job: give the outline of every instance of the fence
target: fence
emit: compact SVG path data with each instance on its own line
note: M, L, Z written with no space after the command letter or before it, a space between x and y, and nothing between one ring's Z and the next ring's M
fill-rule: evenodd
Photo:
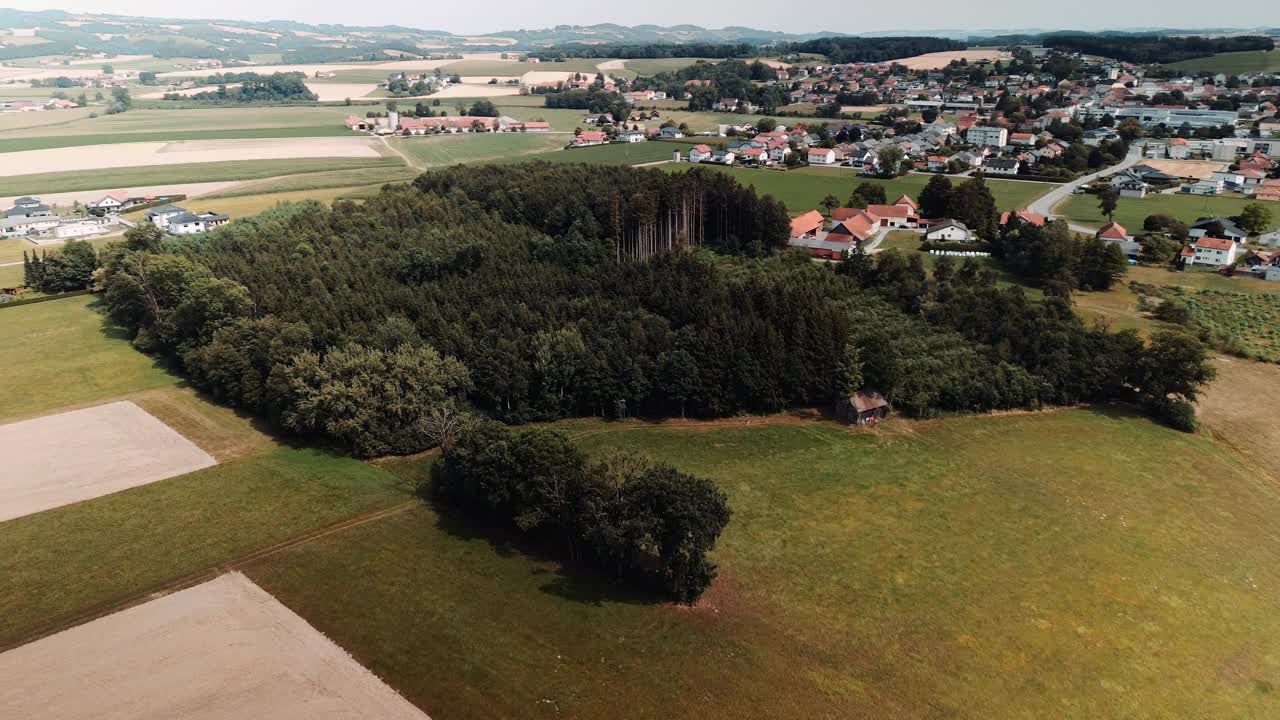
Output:
M931 250L928 252L932 255L950 256L959 257L990 257L990 252L972 251L942 250Z

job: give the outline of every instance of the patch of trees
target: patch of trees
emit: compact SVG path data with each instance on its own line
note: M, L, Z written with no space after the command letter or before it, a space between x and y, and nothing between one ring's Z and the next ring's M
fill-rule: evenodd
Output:
M966 43L937 37L877 37L873 38L851 37L829 37L794 43L789 46L790 52L824 54L831 64L862 62L879 63L928 53L963 50L967 48Z
M633 88L639 90L647 89L664 91L671 97L683 97L686 92L690 95L688 109L692 111L710 110L721 98L734 98L740 101L748 101L759 107L761 112L770 113L787 103L786 88L781 85L763 85L756 82L776 77L776 71L759 61L745 62L737 59L714 63L696 63L672 72L663 72L650 77L639 77L632 82ZM694 85L686 84L692 80L701 81Z
M1193 37L1171 37L1155 35L1097 34L1056 34L1043 37L1043 45L1050 48L1089 55L1094 55L1142 64L1163 64L1204 57L1220 53L1267 50L1275 49L1274 41L1267 36Z
M58 250L51 253L43 251L40 255L23 253L23 283L25 287L39 292L52 294L82 290L90 287L94 271L98 268L98 253L89 241L69 240Z
M591 463L564 433L549 429L513 430L490 420L462 428L456 441L444 444L443 459L432 467L433 493L442 500L475 516L509 527L544 544L572 562L591 565L633 585L652 588L679 602L694 602L715 578L716 568L706 557L731 517L725 495L712 482L635 455L617 455Z
M300 72L288 72L265 75L250 72L217 74L210 78L212 84L219 84L218 89L196 93L185 97L179 93L165 93L165 99L176 100L189 99L198 101L217 102L276 102L315 101L319 97L307 88L304 74ZM237 87L226 87L235 83L240 83Z
M607 92L603 90L566 90L559 92L551 92L544 95L544 103L546 108L561 108L585 110L595 114L610 113L616 118L625 118L630 112L630 107L622 96L615 92Z
M1064 221L1059 220L1040 227L1012 217L996 236L992 251L1007 269L1044 287L1062 292L1077 289L1089 291L1104 291L1110 289L1127 271L1127 260L1118 245L1098 238L1073 234Z

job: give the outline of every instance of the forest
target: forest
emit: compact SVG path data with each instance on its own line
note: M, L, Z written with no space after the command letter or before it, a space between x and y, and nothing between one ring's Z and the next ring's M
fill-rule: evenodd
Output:
M991 266L942 260L929 273L918 254L855 255L840 265L815 264L802 255L778 252L788 236L783 207L719 173L668 173L630 168L530 162L519 166L462 166L424 174L411 186L389 187L366 202L284 206L205 235L167 238L148 228L131 231L126 244L105 250L97 276L109 311L142 350L169 358L200 388L227 404L258 415L285 432L335 443L360 456L411 453L434 445L427 418L441 408L454 408L516 424L578 416L718 417L740 413L770 413L794 406L827 408L854 389L874 387L910 416L1133 399L1167 419L1211 376L1198 340L1158 336L1152 340L1084 325L1062 291L1032 301L1018 287L1000 288Z
M1043 37L1045 47L1071 52L1094 55L1142 64L1165 64L1222 53L1243 51L1272 50L1275 45L1273 40L1267 36L1191 37L1170 37L1155 35L1089 34L1056 34Z
M861 62L866 63L879 63L928 53L965 50L966 43L938 37L829 37L794 43L789 46L790 52L819 54L826 56L827 61L834 64Z
M595 45L571 44L533 52L529 55L544 61L553 61L575 58L601 58L646 59L694 57L703 58L725 58L748 57L757 52L756 46L749 43L680 43L601 44Z

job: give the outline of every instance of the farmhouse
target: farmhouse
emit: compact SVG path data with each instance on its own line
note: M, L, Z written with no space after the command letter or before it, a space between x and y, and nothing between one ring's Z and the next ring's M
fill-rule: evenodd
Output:
M1038 227L1043 227L1048 222L1045 216L1023 210L1019 210L1013 215L1018 219ZM1000 225L1007 225L1010 220L1010 213L1006 211L1001 216L1000 221Z
M1191 225L1188 234L1192 238L1199 238L1209 236L1226 238L1238 242L1244 242L1247 235L1232 219L1220 217L1212 217L1210 218L1203 218Z
M117 212L129 203L130 198L127 192L121 191L114 191L109 193L99 200L87 203L87 207L92 211L97 211L109 213Z
M603 131L583 131L575 136L571 144L575 147L580 147L607 144L607 134Z
M230 222L230 217L226 215L208 212L197 214L184 212L175 216L169 217L166 226L169 232L179 235L186 235L203 233Z
M1120 242L1129 240L1132 238L1125 227L1115 222L1109 222L1097 231L1096 237L1100 239Z
M352 115L348 117L345 122L346 126L353 131L367 132L374 129L373 123L369 120Z

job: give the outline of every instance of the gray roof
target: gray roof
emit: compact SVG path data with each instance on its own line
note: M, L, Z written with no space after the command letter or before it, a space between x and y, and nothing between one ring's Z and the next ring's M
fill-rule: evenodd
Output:
M1231 219L1222 217L1214 217L1212 218L1204 218L1189 226L1194 229L1202 229L1215 222L1221 224L1225 233L1243 237L1247 234L1240 228Z
M15 200L14 203L19 206L26 205L37 205L41 202L39 198L29 196L25 196Z
M33 205L22 205L14 207L6 212L6 217L22 217L31 215L35 213L46 213L50 211L50 207L40 204Z
M188 212L183 208L170 204L166 204L154 208L147 213L147 217L152 217L162 215L184 213Z
M202 218L189 212L184 212L169 219L169 224L184 224L202 221Z

